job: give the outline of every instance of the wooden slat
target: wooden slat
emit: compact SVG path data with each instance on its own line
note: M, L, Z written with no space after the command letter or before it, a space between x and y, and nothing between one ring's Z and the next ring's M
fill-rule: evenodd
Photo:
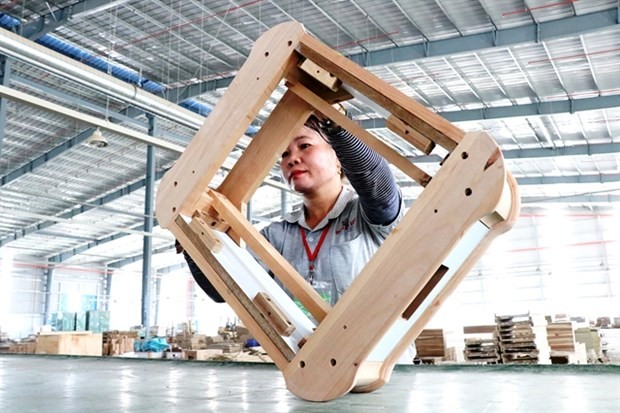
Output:
M226 300L246 326L265 349L279 368L284 368L296 355L283 339L261 314L251 299L247 296L213 254L202 242L200 238L180 215L175 221L175 225L172 228L174 235L179 239L186 250L205 275L210 275L209 280Z
M244 152L218 189L218 191L227 197L238 210L242 203L246 203L261 184L296 132L305 122L314 109L305 102L291 92L286 92L269 117Z
M314 107L318 111L357 137L380 154L387 160L421 185L426 186L431 177L422 170L407 160L393 149L370 133L309 90L302 85L287 83L290 93L291 91Z
M387 128L418 149L427 155L430 154L435 147L435 143L427 138L395 116L391 115L386 119L385 124Z
M318 321L323 320L331 308L303 277L279 253L234 207L230 201L216 191L211 191L211 195L214 201L213 206L219 215L226 220L233 230L243 238L250 247L284 285Z
M350 60L309 35L305 35L300 39L299 52L342 80L344 84L349 85L391 113L404 121L424 136L448 150L452 151L464 136L464 132L442 117L430 111L404 94Z

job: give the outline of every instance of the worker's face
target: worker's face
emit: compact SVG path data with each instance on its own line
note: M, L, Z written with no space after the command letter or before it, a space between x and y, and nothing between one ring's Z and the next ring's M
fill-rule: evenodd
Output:
M320 190L323 186L336 180L340 181L340 163L333 149L319 133L307 127L303 126L298 130L293 139L282 154L280 167L283 176L292 189L298 192L305 193Z

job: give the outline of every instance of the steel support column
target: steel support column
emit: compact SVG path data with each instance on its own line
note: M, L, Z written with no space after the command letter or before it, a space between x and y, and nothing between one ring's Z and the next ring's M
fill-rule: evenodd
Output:
M8 87L10 80L11 74L11 70L12 58L4 55L0 55L0 85ZM4 98L0 97L0 158L2 157L3 143L5 133L6 123L6 115L8 100Z
M145 235L143 238L143 255L142 284L141 323L145 328L145 339L148 339L150 335L150 312L151 302L150 298L152 249L152 236ZM145 197L145 205L144 232L151 233L153 229L154 221L153 212L154 214L154 195L155 173L155 148L151 145L147 145L147 155ZM149 115L149 129L148 133L151 137L155 135L155 118Z

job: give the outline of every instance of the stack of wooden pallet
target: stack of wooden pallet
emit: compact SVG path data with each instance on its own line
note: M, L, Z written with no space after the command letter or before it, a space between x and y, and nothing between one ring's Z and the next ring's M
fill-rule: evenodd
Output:
M503 363L537 364L539 352L535 343L535 335L532 328L533 324L529 314L521 314L517 315L495 315L501 357Z
M497 330L495 325L481 325L479 326L465 326L463 329L465 345L464 352L464 357L467 362L487 364L494 364L501 363L501 359L499 349L496 332Z

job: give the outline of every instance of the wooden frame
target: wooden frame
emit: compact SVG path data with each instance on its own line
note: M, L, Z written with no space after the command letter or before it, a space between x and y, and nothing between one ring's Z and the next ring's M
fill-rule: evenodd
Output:
M156 210L159 224L171 231L282 371L289 390L303 399L318 401L334 399L351 391L364 392L375 390L388 381L394 364L496 236L510 228L518 215L519 201L515 179L506 170L500 150L491 137L484 132L466 133L307 34L301 24L290 22L273 27L258 39L249 57L230 86L174 167L165 175L159 187ZM426 189L335 306L331 309L295 269L244 218L245 205L265 178L294 133L312 112L319 112L353 133ZM332 107L332 103L349 99L354 96L372 102L386 117L386 127L426 154L439 144L451 153L432 178L391 148ZM276 86L284 79L288 90L217 190L207 186ZM243 247L246 243L314 317L309 319Z

